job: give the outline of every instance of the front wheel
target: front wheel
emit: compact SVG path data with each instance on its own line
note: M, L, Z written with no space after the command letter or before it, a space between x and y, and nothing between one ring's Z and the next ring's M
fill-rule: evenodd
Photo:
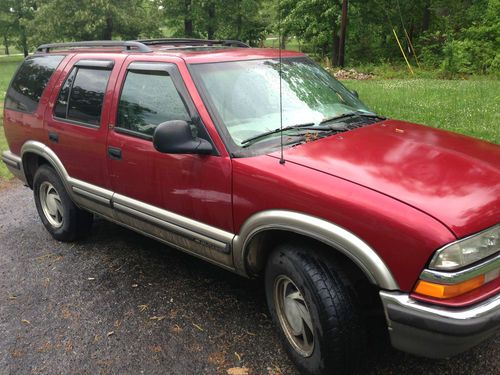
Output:
M45 227L56 240L67 242L73 241L86 235L90 230L93 219L93 215L86 211L80 209L73 203L59 177L53 168L44 164L38 168L35 174L33 182L33 188L35 204L40 217Z
M266 268L265 281L267 301L271 315L289 355L303 374L344 374L354 372L359 358L363 351L365 333L362 327L355 291L343 272L335 263L306 246L282 245L275 249L269 257Z

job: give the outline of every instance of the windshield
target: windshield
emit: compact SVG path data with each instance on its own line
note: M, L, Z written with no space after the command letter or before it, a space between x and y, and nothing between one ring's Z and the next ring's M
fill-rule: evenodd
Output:
M280 90L279 61L274 59L255 60L191 65L193 70L206 93L212 107L223 124L232 140L238 146L244 146L247 141L262 134L271 133L280 127ZM282 89L283 128L304 124L318 125L326 120L351 113L361 113L372 114L366 106L327 72L307 58L295 58L291 59L283 59L282 70ZM269 134L269 138L278 138L280 133Z

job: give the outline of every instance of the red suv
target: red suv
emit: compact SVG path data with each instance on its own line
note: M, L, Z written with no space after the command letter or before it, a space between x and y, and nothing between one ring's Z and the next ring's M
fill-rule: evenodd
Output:
M368 326L380 315L386 325L394 348L429 357L448 357L470 348L495 333L500 325L500 146L416 124L387 119L369 110L357 97L306 56L297 52L247 48L242 42L177 39L133 41L87 42L43 45L21 65L9 87L5 101L4 128L10 149L1 156L11 171L33 189L36 206L43 224L56 240L73 241L88 233L95 214L249 278L263 276L269 309L291 358L305 374L349 373L362 355Z

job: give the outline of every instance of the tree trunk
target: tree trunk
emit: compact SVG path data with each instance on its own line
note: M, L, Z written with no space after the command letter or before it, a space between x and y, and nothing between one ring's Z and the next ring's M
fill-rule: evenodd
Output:
M184 11L185 9L184 16L184 36L190 38L188 37L193 37L193 24L191 12L192 10L192 0L185 0L184 4L185 6Z
M424 32L428 30L430 26L431 11L430 10L430 1L427 1L424 7L424 10L422 24L422 31Z
M343 0L342 7L342 13L340 33L339 40L338 66L343 67L344 67L344 63L345 49L345 42L347 29L348 15L348 0Z
M20 43L23 50L24 57L27 57L29 53L27 42L26 31L23 26L22 28L21 26L20 35Z
M212 39L214 38L215 30L215 19L216 13L215 4L212 0L208 5L208 14L207 33L208 39Z
M9 51L9 43L6 33L3 37L3 42L5 51L5 55L9 55L10 54Z
M339 61L338 58L339 47L340 39L337 33L337 30L334 30L333 35L333 44L331 56L332 65L337 66L338 66Z
M236 23L237 21L237 40L241 40L242 34L242 26L243 22L242 18L241 9L239 9L237 18Z
M282 50L285 49L286 49L287 36L285 35L281 35L281 37L279 41L279 45Z
M102 32L102 39L105 40L112 40L113 24L113 20L111 15L108 15L106 18L106 24Z
M16 9L17 15L17 24L19 28L19 42L23 51L24 57L27 57L29 53L27 41L26 31L24 26L22 24L23 15L20 9Z

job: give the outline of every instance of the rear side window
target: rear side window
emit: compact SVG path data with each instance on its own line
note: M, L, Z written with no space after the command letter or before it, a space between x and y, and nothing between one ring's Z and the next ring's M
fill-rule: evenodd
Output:
M61 56L54 55L50 56L37 56L26 59L22 64L13 80L7 92L5 102L5 107L13 110L31 113L36 111L39 102L44 90L57 67L65 56Z
M54 112L56 117L68 120L97 126L100 125L101 114L104 96L111 71L110 69L103 69L88 67L81 67L75 66L68 76L59 93Z
M116 127L144 135L148 136L152 136L156 127L161 123L172 120L179 120L190 121L190 117L185 105L176 88L171 77L166 72L158 71L128 71L120 98L117 122Z

